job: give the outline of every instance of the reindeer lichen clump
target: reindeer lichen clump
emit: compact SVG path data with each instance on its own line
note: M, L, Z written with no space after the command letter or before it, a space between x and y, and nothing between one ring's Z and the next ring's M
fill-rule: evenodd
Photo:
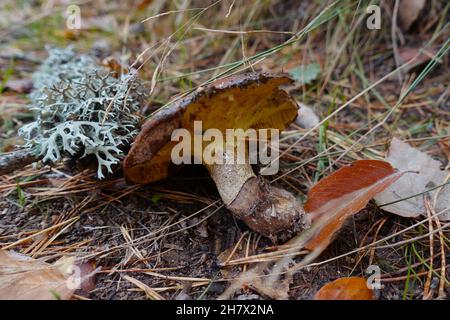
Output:
M145 95L135 71L131 71L126 74L120 76L100 65L90 56L77 54L70 48L65 49L51 49L47 59L33 76L36 90L29 95L32 101L30 108L36 112L36 121L23 126L18 133L25 138L25 147L29 148L42 158L43 162L55 163L65 156L82 156L95 155L98 162L97 177L104 178L104 168L111 174L111 166L119 162L122 154L121 147L130 143L137 133L139 121L138 111L141 104L145 99Z

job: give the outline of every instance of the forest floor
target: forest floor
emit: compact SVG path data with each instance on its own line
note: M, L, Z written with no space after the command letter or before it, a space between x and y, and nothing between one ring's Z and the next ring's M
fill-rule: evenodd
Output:
M312 131L293 124L282 134L281 150L285 150L301 138L281 159L279 177L274 184L289 190L303 202L309 189L320 179L357 159L384 159L391 137L397 137L438 160L448 169L450 149L449 57L445 54L431 71L424 68L441 48L449 46L449 4L444 1L427 1L417 18L404 22L393 14L408 8L395 8L394 1L382 2L380 29L368 29L366 7L370 1L179 1L83 1L80 6L82 30L66 29L65 1L56 1L52 7L37 1L2 1L0 11L0 152L7 152L23 142L17 134L18 128L33 119L28 97L31 75L46 57L46 46L74 46L78 52L95 54L101 61L111 56L127 66L137 59L142 65L138 74L153 91L142 111L142 115L149 115L169 101L172 96L196 88L208 80L243 71L291 71L297 67L320 66L310 80L288 87L289 93L323 119L355 97L361 95ZM54 166L36 164L0 177L0 247L52 262L64 256L73 255L100 268L95 277L95 286L91 292L76 292L75 299L148 299L148 288L166 299L215 299L244 271L254 266L256 262L220 267L224 262L277 250L270 240L251 231L221 206L220 196L206 169L199 165L186 166L164 181L145 187L126 182L120 169L104 180L98 180L89 164L69 160ZM428 225L407 229L421 219L401 217L384 211L371 201L366 208L349 220L323 254L310 265L300 269L290 283L289 299L312 299L317 290L329 281L348 276L368 276L366 269L373 264L380 268L383 288L375 292L380 299L422 299L430 267L430 243L428 237L407 241L428 232ZM243 286L231 297L239 299L264 299L273 298L249 286ZM431 286L432 296L437 297L441 257L436 248ZM370 86L418 54L416 61L374 87ZM365 246L402 230L401 234L383 242L383 248ZM448 228L443 249L448 265L449 253ZM294 265L301 256L291 258Z

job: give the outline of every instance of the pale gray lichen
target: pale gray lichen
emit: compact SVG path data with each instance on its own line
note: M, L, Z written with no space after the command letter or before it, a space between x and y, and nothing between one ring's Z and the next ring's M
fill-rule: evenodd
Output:
M140 105L145 100L145 95L136 73L132 71L117 78L110 71L96 63L94 59L87 55L77 55L71 47L66 49L50 49L48 58L33 76L36 89L30 96L32 103L30 108L36 112L36 120L22 127L19 132L25 139L25 146L33 150L42 157L43 162L55 163L65 156L82 156L95 155L98 163L97 176L104 179L103 168L112 173L111 166L119 162L122 154L121 147L125 146L131 142L137 133L139 119L137 115Z

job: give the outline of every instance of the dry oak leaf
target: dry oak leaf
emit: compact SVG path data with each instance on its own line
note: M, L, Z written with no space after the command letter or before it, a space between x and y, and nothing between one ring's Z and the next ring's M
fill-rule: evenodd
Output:
M5 88L9 90L14 91L18 93L29 93L33 88L33 83L31 79L18 79L16 80L8 80L5 85Z
M347 278L340 278L334 281L330 282L326 284L315 294L314 299L317 300L374 300L375 298L373 291L367 286L367 282L365 278L357 277L349 277Z
M424 192L429 189L444 184L450 176L450 170L441 170L441 163L422 152L412 147L396 138L393 138L386 158L392 165L402 171L412 171L418 173L410 173L405 175L399 179L389 187L375 197L376 203L380 205L397 201L398 202L382 207L383 210L405 217L416 217L420 215L426 215L426 210L424 202ZM439 219L445 221L450 220L450 188L450 184L446 184L441 188L434 189L427 194L434 204L434 211L437 213L448 210L439 215ZM412 198L404 199L417 194L421 194ZM405 199L401 201L398 200Z
M0 300L52 300L59 299L64 300L69 299L72 295L75 289L70 289L67 284L67 280L57 267L47 263L29 257L18 253L4 250L0 250Z
M398 179L403 173L396 170L388 163L384 161L374 160L359 160L354 162L349 166L343 167L320 181L310 189L305 207L306 212L312 222L311 230L312 236L306 243L304 247L310 250L318 248L324 249L332 240L333 236L342 226L347 218L355 214L365 207L370 200L377 194L382 191Z

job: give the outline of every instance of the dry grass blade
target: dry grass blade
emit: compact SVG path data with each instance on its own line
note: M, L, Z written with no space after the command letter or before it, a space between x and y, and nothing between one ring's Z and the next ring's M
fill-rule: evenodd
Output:
M151 288L142 282L136 279L126 275L123 278L137 286L139 288L144 291L148 298L152 299L153 300L165 300L161 295Z

